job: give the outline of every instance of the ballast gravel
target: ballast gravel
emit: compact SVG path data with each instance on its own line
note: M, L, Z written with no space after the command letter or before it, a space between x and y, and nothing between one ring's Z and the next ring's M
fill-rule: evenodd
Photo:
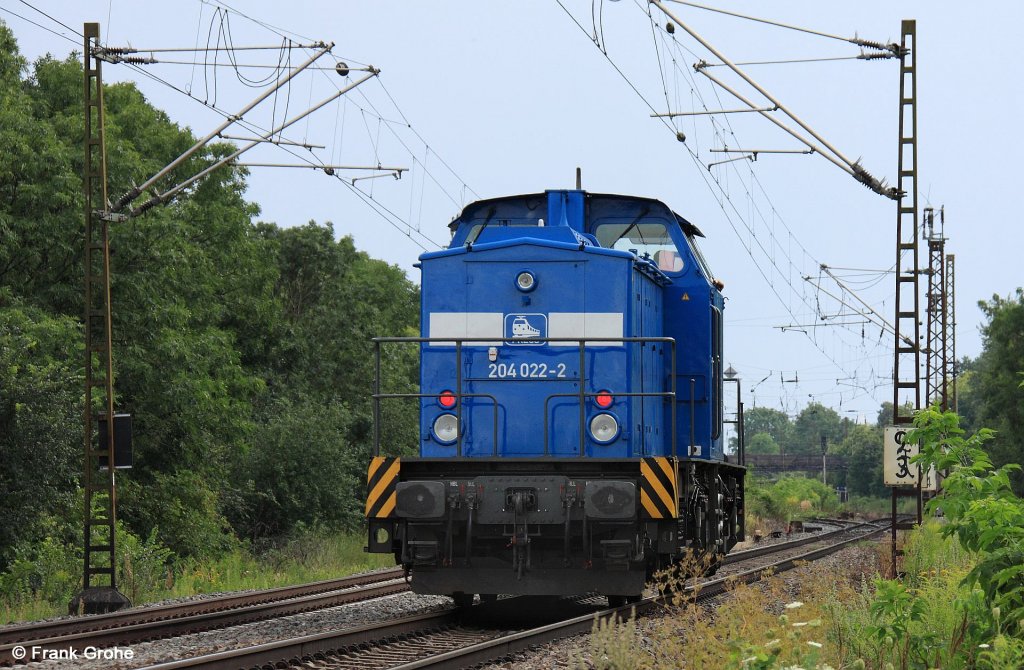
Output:
M131 645L133 659L84 659L80 653L77 660L40 661L28 664L26 668L73 668L87 670L103 670L137 668L302 636L328 632L451 607L451 598L439 596L423 596L410 593L402 593L371 600L348 604L327 609L210 631Z

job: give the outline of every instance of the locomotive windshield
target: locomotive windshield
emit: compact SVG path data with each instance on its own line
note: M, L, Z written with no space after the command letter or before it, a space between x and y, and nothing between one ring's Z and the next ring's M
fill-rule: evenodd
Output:
M537 227L543 225L543 220L539 215L535 217L523 218L505 218L499 219L492 217L484 217L471 223L465 238L465 242L470 243L476 242L482 232L488 228L513 227Z
M595 235L602 247L635 252L640 256L649 256L663 272L678 272L684 270L684 261L666 225L662 222L649 220L644 222L630 221L615 223L603 223L596 228Z

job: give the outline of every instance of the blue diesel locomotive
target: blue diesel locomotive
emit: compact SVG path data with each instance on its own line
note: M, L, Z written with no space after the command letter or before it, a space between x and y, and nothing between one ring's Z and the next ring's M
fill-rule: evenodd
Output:
M702 232L663 203L645 198L561 190L474 202L450 224L453 237L448 249L422 255L421 337L376 339L379 371L381 345L402 340L420 348L420 393L410 395L420 403L419 457L382 456L380 401L404 395L381 392L379 373L375 383L376 453L369 466L366 509L370 552L389 553L411 573L414 592L450 595L460 604L504 594L563 595L599 591L615 602L637 597L654 571L671 566L689 552L714 566L744 535L744 467L726 458L723 448L723 299L721 288L695 245Z

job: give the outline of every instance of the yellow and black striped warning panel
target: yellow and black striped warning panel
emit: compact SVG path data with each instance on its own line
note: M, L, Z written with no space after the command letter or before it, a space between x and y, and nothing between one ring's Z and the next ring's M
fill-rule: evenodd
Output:
M377 456L372 458L368 470L367 500L365 510L366 518L387 518L395 508L397 499L396 490L400 468L400 462L399 458Z
M677 508L676 469L674 460L666 457L649 457L641 459L640 466L641 471L640 492L640 500L644 515L650 518L674 518L678 517Z

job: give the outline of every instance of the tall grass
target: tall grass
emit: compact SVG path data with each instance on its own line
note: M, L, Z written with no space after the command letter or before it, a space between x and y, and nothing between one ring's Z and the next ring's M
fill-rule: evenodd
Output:
M931 521L909 534L904 548L904 559L906 606L901 609L883 607L887 595L898 582L864 579L858 588L839 597L833 595L824 603L830 625L830 638L837 646L837 661L849 663L859 659L869 668L886 668L888 663L894 668L920 667L910 659L911 652L920 653L923 667L962 668L975 666L977 653L962 649L969 609L977 603L979 594L960 583L974 565L974 557L963 549L955 539L943 538L936 522ZM927 604L912 611L914 602Z
M365 537L361 534L320 534L306 531L257 555L239 546L214 561L170 561L168 553L157 545L153 537L143 541L133 536L119 537L119 588L137 605L168 599L220 592L270 588L328 579L393 565L391 557L364 553ZM75 551L67 550L61 557L54 557L52 551L41 554L46 562L20 562L21 573L10 572L0 575L0 623L32 620L65 614L68 603L81 582L76 578L82 567Z
M703 606L675 597L663 616L641 630L635 621L620 621L596 627L587 645L589 660L576 659L574 665L609 670L649 670L741 668L745 670L798 667L807 669L854 668L873 670L920 668L1018 668L1021 657L1013 639L1001 638L988 645L978 645L985 633L971 630L973 608L979 605L980 593L960 583L977 559L953 538L943 538L938 523L930 522L909 534L905 547L905 585L909 598L902 609L883 606L894 582L876 579L879 560L888 547L879 544L863 566L848 566L839 573L809 566L798 580L778 576L754 585L734 585L727 596L715 606Z
M267 588L323 580L392 565L393 558L363 552L365 538L361 535L335 535L323 536L304 534L258 557L238 548L216 562L205 564L188 562L176 575L172 587L159 589L147 595L147 601L206 593Z

